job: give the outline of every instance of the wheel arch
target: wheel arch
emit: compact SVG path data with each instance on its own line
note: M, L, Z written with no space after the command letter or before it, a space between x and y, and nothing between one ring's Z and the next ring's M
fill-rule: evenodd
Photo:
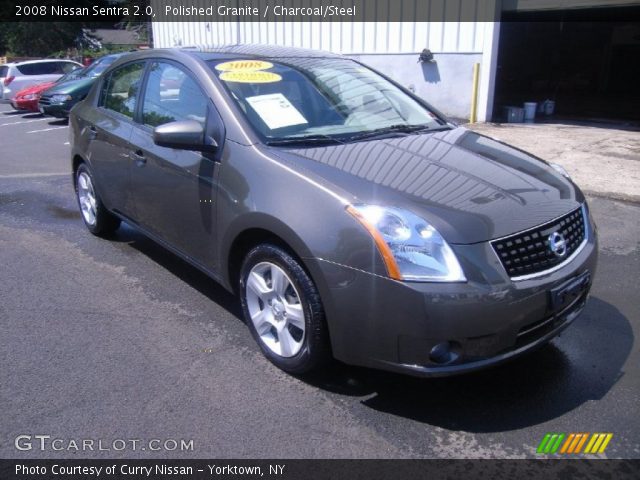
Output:
M84 158L80 155L79 154L75 154L72 159L72 178L74 187L75 189L76 183L76 176L77 170L82 163L87 163Z
M322 299L327 301L330 297L330 290L315 256L300 236L290 227L280 220L269 215L255 212L236 222L229 230L222 243L220 269L227 288L233 293L238 294L237 288L242 261L251 248L263 243L271 243L281 247L295 258L313 281ZM328 332L331 340L331 320L325 304L325 313Z
M309 277L317 289L324 308L324 325L326 330L329 352L333 351L333 340L330 315L326 302L329 298L329 290L318 263L315 257L302 239L288 226L276 218L260 214L252 214L251 222L243 223L244 228L237 228L233 230L233 234L227 235L227 239L223 244L222 260L226 260L221 269L225 276L224 280L228 289L238 296L239 277L241 272L242 262L251 249L262 244L270 244L280 247L294 258Z
M221 271L224 275L225 280L232 291L236 290L239 273L242 262L247 253L254 247L264 243L272 243L282 248L296 258L319 288L317 276L313 274L310 264L313 259L313 255L303 240L288 226L278 219L269 215L255 212L240 218L230 227L221 244Z

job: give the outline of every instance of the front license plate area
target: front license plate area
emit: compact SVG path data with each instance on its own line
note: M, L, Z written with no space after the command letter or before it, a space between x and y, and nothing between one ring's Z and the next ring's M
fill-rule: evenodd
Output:
M591 277L590 272L587 271L578 276L571 279L557 287L550 290L550 305L553 312L556 313L564 309L584 293L588 289L591 282Z

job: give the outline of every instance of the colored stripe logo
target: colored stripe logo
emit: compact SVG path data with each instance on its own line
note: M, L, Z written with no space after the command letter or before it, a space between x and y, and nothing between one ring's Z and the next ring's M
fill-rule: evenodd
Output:
M613 433L571 433L567 434L563 433L547 433L543 438L537 448L536 454L578 454L582 453L587 454L599 454L604 453L613 436Z

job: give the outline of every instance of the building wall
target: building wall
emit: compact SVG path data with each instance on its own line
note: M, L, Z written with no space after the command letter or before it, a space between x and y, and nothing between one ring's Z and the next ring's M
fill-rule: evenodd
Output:
M372 54L348 55L389 76L399 83L413 91L418 95L449 116L459 119L468 118L471 102L471 91L473 64L482 60L482 53L439 53L434 55L435 63L417 63L418 54L414 53L406 54Z
M273 44L322 50L349 55L393 77L402 84L409 87L447 115L458 118L468 118L471 107L472 75L474 62L481 63L481 77L479 89L478 119L482 121L491 116L493 82L497 44L495 33L497 24L490 22L342 22L338 23L296 22L153 22L154 47L158 48L184 46L246 43ZM426 47L434 53L435 63L418 64L418 55ZM472 8L481 0L459 0L463 8ZM201 0L193 0L195 6Z
M480 53L484 50L485 22L351 22L331 23L309 22L153 22L154 41L157 47L185 46L206 44L247 43L274 44L329 51L346 54L373 54L419 52L424 48L429 48L432 52L447 53Z

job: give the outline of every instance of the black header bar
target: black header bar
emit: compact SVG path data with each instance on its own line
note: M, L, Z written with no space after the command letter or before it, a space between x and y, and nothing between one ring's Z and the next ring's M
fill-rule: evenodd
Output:
M546 480L576 478L591 479L614 478L618 480L636 479L640 466L640 460L594 460L588 459L532 460L277 460L213 460L196 459L192 460L90 460L84 459L62 460L13 460L0 460L0 476L3 480L64 479L138 479L163 480L179 478L183 480L210 480L216 478L252 478L266 480L323 480L358 479L375 480L462 479L473 478L504 479L542 478Z
M547 21L560 19L564 21L629 21L630 15L636 19L640 10L640 0L637 4L609 8L604 0L601 7L582 9L578 8L562 9L562 0L557 0L558 7L535 11L504 10L504 0L0 0L0 22L83 22L87 23L104 22L114 23L124 21L135 22L162 21L199 22L442 22L497 21ZM554 1L550 0L544 4L552 7Z

